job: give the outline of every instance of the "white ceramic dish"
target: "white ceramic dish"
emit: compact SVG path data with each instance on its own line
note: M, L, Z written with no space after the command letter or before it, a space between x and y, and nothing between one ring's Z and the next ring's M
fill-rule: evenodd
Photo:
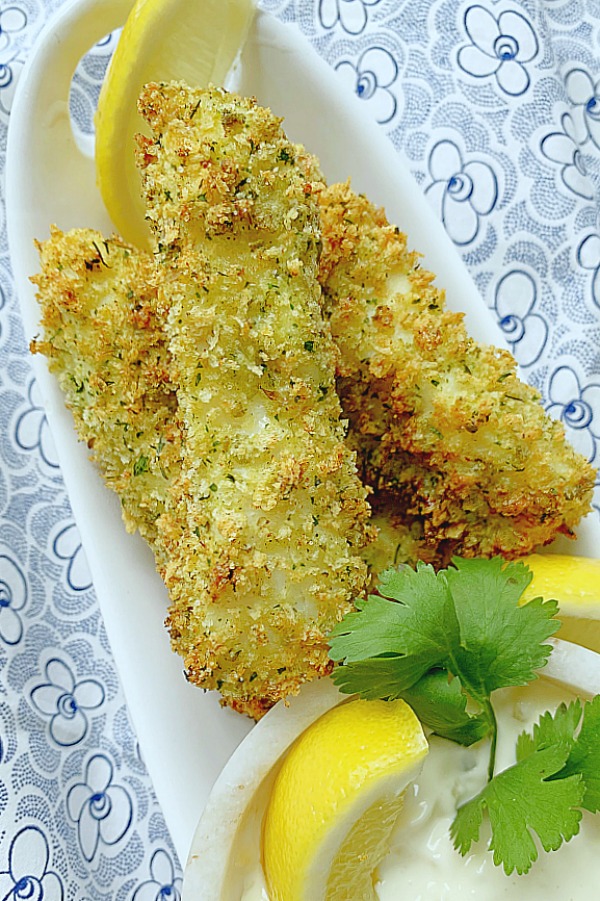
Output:
M41 358L34 356L33 365L116 662L141 748L180 858L185 861L199 814L223 765L251 727L248 720L220 708L217 697L190 687L182 676L182 664L171 651L163 623L167 602L165 589L154 570L151 554L140 538L125 534L117 500L105 487L75 433L58 388ZM465 311L470 332L481 340L502 345L503 339L452 244L387 139L295 28L283 25L265 13L258 12L232 84L285 117L287 132L317 154L329 181L352 179L354 186L385 207L391 220L407 230L406 210L410 210L409 244L423 252L426 265L438 274L438 283L446 288L449 306ZM38 309L29 277L39 268L33 238L45 239L53 222L63 229L81 226L94 227L109 233L113 230L96 187L93 159L77 146L71 128L68 109L69 86L78 60L96 41L124 23L133 0L77 0L63 7L41 35L20 78L11 113L6 169L6 193L9 244L27 340L38 332ZM600 522L590 519L582 525L577 546L579 553L592 555L600 545Z
M292 700L288 709L279 704L263 718L236 750L225 766L210 795L193 840L185 873L182 901L240 901L244 872L249 873L260 859L260 821L267 799L270 785L269 774L297 737L326 711L345 698L328 679L304 686L299 696ZM564 641L551 639L554 649L547 665L542 672L543 676L585 698L589 698L600 692L600 655ZM244 823L243 830L244 840L240 838L244 816L248 809L252 810L252 828Z

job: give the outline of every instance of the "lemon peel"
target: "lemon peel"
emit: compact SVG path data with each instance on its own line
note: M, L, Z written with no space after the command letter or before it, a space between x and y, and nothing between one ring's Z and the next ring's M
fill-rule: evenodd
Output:
M541 595L545 599L556 599L560 605L558 617L562 624L557 637L573 642L600 653L600 560L572 555L562 554L532 554L521 559L529 567L534 575L532 581L523 594L521 604Z
M117 230L128 241L142 248L151 247L149 227L146 223L140 177L134 162L135 133L147 133L147 127L137 111L137 100L143 85L151 81L185 81L203 88L211 84L222 85L247 36L256 8L252 0L137 0L128 16L101 90L96 117L96 168L98 185L105 205Z
M410 707L403 701L375 701L353 700L334 707L313 723L294 743L277 774L263 822L262 843L263 864L270 898L274 901L366 901L375 897L373 872L387 851L390 834L401 809L403 792L419 773L428 747L421 725Z

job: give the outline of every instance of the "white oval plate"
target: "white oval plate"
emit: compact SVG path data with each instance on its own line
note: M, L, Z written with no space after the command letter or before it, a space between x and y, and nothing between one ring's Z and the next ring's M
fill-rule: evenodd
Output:
M151 553L139 537L125 534L118 501L103 484L82 443L78 442L57 384L48 373L44 360L36 356L33 365L113 652L141 749L180 859L185 861L198 817L221 768L252 725L248 720L220 707L214 693L205 694L185 683L180 660L172 653L163 623L167 602L165 588L155 572ZM354 187L386 207L390 219L409 233L410 244L424 254L426 267L437 273L439 284L446 289L449 306L465 311L470 332L478 339L501 345L503 338L450 241L391 144L296 29L258 12L231 85L285 117L287 133L319 156L325 175L331 182L352 179ZM95 42L124 23L133 0L76 0L62 8L41 35L20 78L11 113L6 169L6 201L10 252L27 339L37 334L39 314L29 277L39 269L33 239L46 239L51 222L63 229L86 226L109 232L113 230L96 186L93 160L79 148L72 134L68 108L69 85L78 60ZM578 552L591 555L600 545L600 522L588 519L579 533Z

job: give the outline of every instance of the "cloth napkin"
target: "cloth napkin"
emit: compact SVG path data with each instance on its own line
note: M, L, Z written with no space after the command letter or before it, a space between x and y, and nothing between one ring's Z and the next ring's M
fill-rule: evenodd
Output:
M562 420L570 440L593 463L600 459L600 229L598 218L600 168L600 8L589 0L263 0L262 7L281 19L296 24L385 131L446 228L528 380L539 389L548 412ZM12 278L6 235L3 176L0 210L0 898L87 899L146 901L181 897L183 861L178 861L133 732L61 472L31 369ZM34 39L62 0L2 0L0 7L0 166L3 174L7 131L15 86ZM70 108L78 129L92 131L94 105L116 38L110 35L84 58L74 78ZM594 496L595 511L600 516L600 481ZM402 227L410 233L410 210Z

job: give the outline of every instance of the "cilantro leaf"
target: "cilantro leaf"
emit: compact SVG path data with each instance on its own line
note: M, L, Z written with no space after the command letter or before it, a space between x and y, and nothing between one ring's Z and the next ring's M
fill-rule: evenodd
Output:
M569 753L568 745L557 744L534 751L518 763L494 777L479 794L459 809L450 829L455 848L465 855L473 842L478 840L485 808L488 812L492 835L489 847L493 852L495 865L502 865L508 876L515 870L520 874L527 873L539 855L532 833L536 833L545 851L555 850L578 833L582 814L579 808L584 795L585 787L581 775L576 774L563 778L552 778L565 766Z
M564 773L568 776L572 773L581 773L585 783L585 794L582 803L583 807L593 813L600 811L600 694L584 705L583 719L579 733L566 765Z
M447 569L447 578L454 603L460 631L460 643L454 650L454 668L448 667L461 676L465 689L474 697L481 700L488 698L493 691L500 688L526 684L536 678L535 670L545 666L552 647L542 643L559 628L559 622L552 619L559 609L556 601L544 602L539 597L521 607L517 604L533 575L523 563L506 563L500 556L489 560L453 558L454 568Z
M575 741L575 732L581 719L582 707L578 699L569 704L560 704L554 713L547 711L540 716L531 733L522 732L517 739L516 752L517 761L522 761L536 751L554 744L561 744L568 748L570 753Z
M565 765L555 778L563 778L580 773L586 786L582 803L583 807L595 814L600 808L600 696L596 696L593 700L584 704L578 699L568 705L561 704L553 714L549 712L543 714L531 735L523 733L519 736L517 744L517 760L522 760L538 749L559 741L569 747L569 755ZM576 730L580 725L580 732L576 736Z
M415 678L418 682L422 672L421 669L412 670L404 665L407 658L396 655L386 655L335 668L332 673L332 679L342 692L348 694L359 694L361 698L369 700L395 700L403 696L404 686L414 684Z
M420 721L428 726L437 734L466 746L472 745L489 734L492 724L486 712L473 715L466 712L467 699L461 688L459 679L449 679L445 670L434 670L424 675L414 686L402 692L402 697L412 708Z
M556 601L543 603L541 598L519 607L517 602L532 576L523 564L507 563L498 557L493 559L453 560L453 566L436 574L431 566L419 563L416 571L407 566L388 570L380 577L379 595L371 595L356 611L349 614L335 627L330 636L330 657L344 665L334 670L333 679L343 692L360 694L364 698L398 698L431 669L443 668L459 679L464 691L483 706L489 706L489 694L498 687L525 684L535 677L534 670L544 665L551 650L543 641L558 629L560 623L552 618L557 611Z
M336 661L344 660L345 666L334 670L333 681L348 693L358 692L362 697L396 698L430 669L445 662L453 646L458 640L458 627L452 601L444 574L436 574L431 566L419 563L416 571L406 565L383 573L378 588L381 595L371 595L358 610L347 615L330 633L330 657Z

